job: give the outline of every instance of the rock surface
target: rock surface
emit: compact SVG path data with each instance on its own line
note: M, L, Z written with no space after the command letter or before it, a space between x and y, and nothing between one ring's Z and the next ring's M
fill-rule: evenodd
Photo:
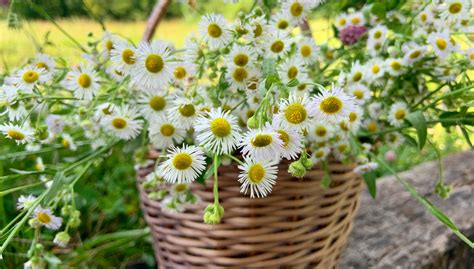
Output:
M341 260L340 268L344 269L373 268L399 268L406 269L410 268L437 269L445 268L462 269L474 269L474 251L459 239L433 216L399 184L393 176L388 176L379 179L377 183L377 197L374 201L365 190L362 196L360 208L356 218L347 248ZM449 216L462 232L473 241L474 237L474 152L463 152L449 156L444 159L444 172L446 184L453 184L453 191L447 200L442 199L432 192L438 177L438 161L428 162L398 175L411 183L422 194Z

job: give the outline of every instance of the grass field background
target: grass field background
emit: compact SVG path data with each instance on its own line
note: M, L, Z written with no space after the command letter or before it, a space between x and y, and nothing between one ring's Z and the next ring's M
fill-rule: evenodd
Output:
M43 44L46 35L49 31L49 39L54 45L45 47L45 52L54 56L59 56L65 58L68 62L75 63L79 61L82 53L72 42L51 23L47 21L35 21L25 22L22 29L11 29L7 27L6 21L0 21L0 51L1 59L0 72L11 69L25 62L28 57L33 57L38 52L35 43ZM182 20L173 19L162 21L155 34L155 38L171 41L179 48L183 45L186 36L192 32L196 32L198 28L198 21ZM103 33L101 25L92 20L73 18L74 19L58 20L57 22L61 27L76 39L84 46L92 39L87 36L91 32L95 38L100 38ZM128 38L136 44L140 41L145 27L145 21L131 22L110 21L105 23L108 31L121 35ZM311 25L315 38L318 43L323 43L331 34L329 22L324 20L312 20Z

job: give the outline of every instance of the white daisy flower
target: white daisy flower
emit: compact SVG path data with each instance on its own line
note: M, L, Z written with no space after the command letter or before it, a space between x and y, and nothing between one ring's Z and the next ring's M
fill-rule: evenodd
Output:
M305 64L312 64L316 61L318 56L319 50L313 38L305 37L303 39L298 42L298 47L297 54L299 58L303 60Z
M230 86L232 89L236 89L245 90L247 87L249 83L251 78L254 77L254 69L253 69L249 67L243 67L239 66L231 65L228 70L226 74L226 79L230 82Z
M102 56L107 59L109 58L113 49L114 49L118 39L117 36L116 36L109 32L105 31L103 36L100 42L101 48L101 56Z
M37 157L35 161L34 169L37 171L44 171L45 169L45 167L43 161L41 157Z
M339 160L344 160L350 152L350 146L348 141L343 140L338 142L332 147L334 156L336 158Z
M402 125L404 121L404 120L409 113L408 107L406 103L402 102L397 102L392 105L388 114L388 120L392 126L398 127Z
M337 16L336 17L334 23L337 29L340 30L344 28L349 24L348 20L349 18L347 13L341 13Z
M249 21L249 26L251 27L251 31L250 36L251 34L251 40L252 40L257 43L265 39L270 30L268 25L267 25L263 16L252 18Z
M451 39L450 35L449 30L446 29L441 32L433 32L428 36L427 41L431 46L433 49L435 53L439 58L444 59L454 50L452 42L451 44Z
M40 69L43 68L49 76L50 76L56 72L55 67L56 65L54 59L49 56L49 55L42 53L38 53L32 63L32 65L33 65Z
M0 112L0 116L6 114L11 121L17 121L22 119L28 115L28 112L24 106L23 102L17 101L19 91L16 87L9 85L3 85L0 89L0 103L2 101L6 108L5 112L1 113Z
M112 65L106 68L106 72L114 81L118 82L122 82L127 75L127 74L119 70L114 66L116 65Z
M174 122L179 126L186 129L191 128L197 119L199 115L199 111L197 107L193 104L192 100L182 97L178 97L173 103L172 107L169 109L168 114L169 119Z
M383 52L384 46L384 42L379 40L369 39L367 43L367 50L372 57L375 57L382 54Z
M351 97L344 93L342 89L333 85L331 91L322 90L320 94L314 97L313 106L316 111L316 120L324 122L340 122L340 121L348 118L350 112L354 110L354 98Z
M386 70L390 75L394 76L398 76L404 73L403 59L399 58L389 58L385 60L385 64Z
M279 139L283 142L281 154L281 157L287 159L287 160L296 159L301 152L304 146L302 142L303 138L299 131L292 128L285 127L276 121L274 121L270 128L271 129L279 134Z
M374 119L365 119L362 123L362 124L367 131L371 133L375 133L375 132L379 131L380 127L378 121Z
M68 233L64 231L56 234L53 240L53 243L60 247L65 248L69 242L70 241L70 237Z
M197 140L203 148L204 148L215 154L221 155L226 154L231 154L236 147L241 137L240 130L236 116L231 115L229 111L223 112L221 108L215 109L214 108L204 116L199 117L195 127L197 134Z
M418 20L421 25L424 25L432 23L434 21L434 17L433 13L430 9L429 6L428 8L426 8L419 13L417 17Z
M171 102L171 97L167 95L164 91L157 91L156 93L146 92L142 93L138 100L138 107L140 112L146 119L151 120L154 118L165 115L168 108Z
M361 62L357 61L353 63L350 71L348 75L347 74L347 79L348 83L354 83L361 82L364 78L365 80L364 71L364 66L359 63Z
M148 89L163 88L168 85L172 78L173 77L174 63L171 62L172 58L171 51L165 42L159 41L155 41L150 44L146 42L141 42L136 52L136 67L131 74L132 80L136 85L140 85Z
M280 106L279 113L275 116L277 121L280 122L284 126L291 128L295 128L299 130L307 128L312 124L313 118L316 114L316 108L310 104L310 98L306 95L302 96L298 96L292 92L288 98L289 99L282 99Z
M355 12L353 13L348 15L348 23L349 25L362 26L365 24L365 20L364 16L362 12Z
M70 71L66 77L64 84L67 89L73 91L76 98L87 100L92 100L95 95L96 95L99 88L100 87L99 82L100 79L97 73L92 66L88 65L81 64L78 68L75 68Z
M384 140L386 144L389 148L395 149L399 147L404 141L404 138L400 133L396 132L390 132L384 136Z
M359 106L356 106L355 110L350 112L349 115L348 119L347 121L349 125L349 129L354 133L358 131L360 127L363 115L363 112Z
M135 109L126 106L119 108L111 115L106 115L102 120L102 124L105 129L112 135L121 139L128 140L132 139L139 135L143 122L141 119L138 119L138 114Z
M275 31L284 31L289 32L293 30L295 26L295 25L294 21L292 21L288 13L282 12L275 13L277 14L271 16L271 19L269 23L269 26L272 32Z
M327 147L319 147L313 151L311 155L311 159L315 165L326 159L330 152L330 149Z
M266 41L263 45L264 45L265 51L268 53L268 57L272 57L276 58L278 57L282 57L290 50L291 42L290 38L286 32L282 31L274 31L269 34L269 35Z
M149 128L149 138L151 142L156 148L161 149L166 149L172 145L181 143L184 139L186 135L186 130L180 127L171 121L167 119L167 117L162 114L161 116L155 117L151 120Z
M365 66L366 70L365 74L365 79L370 82L374 82L376 81L383 76L385 72L385 68L384 63L380 58L374 58L367 62Z
M39 84L44 83L49 80L49 76L44 68L39 68L35 66L25 66L25 67L15 72L13 76L13 82L18 89L28 93L32 93L34 86Z
M307 76L307 72L303 65L303 61L300 59L296 57L291 57L293 58L287 58L287 59L283 64L279 65L278 70L280 77L280 79L284 82L282 83L286 83L293 79L304 80L306 80Z
M370 118L374 119L378 119L383 112L382 105L380 102L373 102L368 105L367 110L370 117Z
M173 71L174 81L180 85L182 85L192 78L193 78L196 72L196 65L192 63L184 61L180 61L175 63L174 69Z
M287 13L292 20L298 23L302 21L305 17L305 14L309 12L314 6L314 1L304 0L287 0L282 4L282 8L283 12Z
M333 136L334 132L335 131L333 126L329 124L321 122L318 122L312 126L309 131L308 136L309 134L309 139L316 142L327 141Z
M36 199L37 198L33 195L29 194L28 196L21 195L18 199L17 204L17 209L20 210L29 209L33 204Z
M386 26L379 24L370 30L368 34L370 40L371 39L373 41L377 41L383 43L385 40L388 32L388 28Z
M33 214L34 224L40 226L44 226L52 230L56 230L60 228L62 224L62 218L56 216L52 213L51 209L43 208L39 206L34 210Z
M439 5L439 9L440 17L444 20L450 22L454 22L458 21L463 18L466 14L470 14L469 13L471 6L470 0L445 0L444 3L443 3Z
M73 138L68 134L67 133L63 133L61 136L61 143L64 147L64 148L68 149L72 151L76 151L77 149L77 147L75 143Z
M353 169L353 172L356 174L361 175L366 173L377 169L378 167L378 163L374 162L370 162L365 164L359 165Z
M402 50L404 54L404 65L406 65L410 66L415 62L416 62L425 56L426 52L426 46L421 46L415 43L411 42L407 43L402 46Z
M366 102L371 98L371 92L369 88L365 85L361 83L356 83L354 84L350 84L347 90L347 91L349 95L354 97L354 100L357 104L362 105Z
M159 170L163 177L167 182L175 184L188 183L192 182L204 171L206 167L205 158L204 154L201 149L195 146L184 146L183 148L179 148L173 147L168 151L168 159L159 165Z
M0 130L7 138L15 140L16 144L18 145L28 143L34 140L34 130L28 126L24 126L16 125L10 123L7 123L0 125Z
M470 48L466 50L466 57L469 62L471 66L474 66L474 46L470 47Z
M226 21L222 15L218 14L205 14L201 19L199 26L199 31L202 39L208 44L209 48L213 50L218 49L224 46L229 42L231 38L231 34Z
M112 103L106 102L97 106L94 115L94 119L97 121L101 121L104 117L112 115L116 111L118 107L114 104Z
M272 189L276 182L278 170L278 163L273 160L257 160L250 158L246 158L243 165L239 165L238 168L242 171L239 174L239 182L241 183L240 192L246 194L250 191L250 197L253 198L257 197L260 198L265 197L271 193Z
M126 41L122 40L115 42L113 48L110 53L111 55L111 60L114 64L115 69L127 75L131 73L134 68L136 68L136 49L133 45Z
M256 59L256 54L253 48L249 46L243 46L235 44L234 44L230 52L226 57L225 63L232 63L237 66L242 67L244 67L248 65L253 65Z
M249 158L253 160L278 160L282 152L283 148L283 142L280 138L280 134L272 130L260 130L250 129L244 136L239 144L242 154Z

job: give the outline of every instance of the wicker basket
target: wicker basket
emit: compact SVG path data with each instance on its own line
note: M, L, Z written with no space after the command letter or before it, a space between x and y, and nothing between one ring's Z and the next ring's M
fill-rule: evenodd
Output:
M352 220L358 207L358 199L362 186L360 177L352 173L353 167L336 163L330 164L332 182L330 188L321 190L320 181L324 173L320 170L310 171L304 179L300 180L291 177L287 172L288 164L280 164L277 183L269 196L262 199L250 199L239 192L238 171L236 166L224 166L219 169L219 195L225 212L222 224L211 226L203 223L202 216L204 207L213 202L212 180L207 180L206 185L192 184L193 191L201 197L203 203L187 208L184 213L170 214L161 210L160 202L148 199L146 191L139 185L141 204L145 218L152 231L155 252L159 268L333 268L337 267L338 260L351 229ZM139 182L151 168L139 170Z

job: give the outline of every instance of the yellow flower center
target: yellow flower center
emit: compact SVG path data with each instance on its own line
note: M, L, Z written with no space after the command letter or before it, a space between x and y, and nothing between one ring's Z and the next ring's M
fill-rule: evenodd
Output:
M312 54L312 50L310 46L306 45L304 45L300 48L300 52L303 57L308 57Z
M271 46L271 51L275 53L279 53L283 51L284 47L285 46L283 41L279 40L275 41Z
M298 75L298 71L297 67L293 66L292 66L288 69L287 76L288 74L288 78L292 79L296 77Z
M373 74L378 74L380 71L380 66L378 64L374 64L376 65L372 66L372 70L371 68Z
M382 47L381 43L377 43L374 45L374 49L378 51L378 49L379 51Z
M471 60L474 60L474 53L471 53L469 56L470 61Z
M113 43L111 40L107 40L105 44L106 49L109 51L110 51L114 48Z
M70 144L70 141L66 139L62 139L62 141L61 142L64 147L65 148L69 148Z
M412 59L416 59L417 58L421 55L421 51L419 50L415 50L415 51L411 53L409 57Z
M189 168L192 164L192 158L189 153L181 152L176 154L175 153L174 159L173 157L172 163L175 168L179 170L184 170Z
M77 80L79 85L83 88L89 88L92 82L90 76L88 74L82 73L83 74L79 75L78 80Z
M49 68L47 64L43 62L38 62L37 64L36 62L36 67L38 68L42 68L46 70L46 71L50 69Z
M401 69L401 63L397 61L393 61L390 65L392 69L397 71Z
M48 213L43 212L39 212L37 215L37 219L40 223L45 224L49 224L51 222L51 218Z
M358 116L356 112L350 112L349 115L349 121L351 122L355 122L357 120Z
M318 126L315 130L315 134L318 136L323 137L327 134L327 129L323 126Z
M335 52L331 51L328 50L325 54L326 58L330 60L333 60L334 58L334 53Z
M283 147L286 148L288 147L290 138L289 134L286 131L282 130L278 130L276 131L279 135L280 140L284 141L283 142Z
M455 2L450 5L448 9L451 14L456 14L460 12L462 8L462 4L458 2Z
M246 117L249 118L250 118L254 115L255 111L251 109L246 112Z
M239 54L235 55L233 60L235 65L240 66L244 66L248 64L249 59L248 55L244 54Z
M377 39L378 39L382 37L382 32L381 31L377 31L374 33L374 37Z
M163 58L159 55L155 54L152 54L148 55L145 61L145 67L148 71L152 73L156 73L160 72L163 68L164 67L164 63Z
M436 43L437 47L441 50L445 50L447 47L447 41L445 39L441 38L437 38Z
M214 23L213 23L209 25L207 31L208 29L208 34L213 38L219 38L222 34L222 30L220 26Z
M363 99L364 95L362 90L357 89L353 91L354 96L358 99Z
M127 121L123 118L119 117L112 119L112 125L117 129L124 129L127 125Z
M37 79L38 81L39 75L37 72L30 70L24 73L22 77L24 81L28 83L32 83L36 82Z
M427 14L426 13L422 13L420 16L420 20L423 22L425 22L428 18Z
M129 65L131 65L135 63L134 54L134 52L130 49L127 48L123 50L121 55L122 57L123 62L124 62Z
M350 130L349 129L347 123L344 121L343 121L339 123L339 125L341 129L341 130L346 131Z
M288 106L285 111L285 117L287 121L293 124L299 124L306 120L307 116L307 110L302 104L296 103Z
M224 137L228 136L231 132L231 126L229 122L224 118L216 118L211 122L210 127L211 130L214 135L221 138Z
M291 5L290 10L291 14L296 17L300 16L303 12L303 7L300 3L296 2Z
M369 123L368 122L367 129L370 132L376 132L378 128L377 129L377 125L376 122L373 121Z
M339 144L338 147L337 146L339 152L345 152L347 150L348 146L345 144Z
M281 30L283 30L287 28L289 24L288 21L284 20L281 20L277 22L277 27Z
M253 32L254 33L254 37L258 37L262 35L263 31L263 27L259 24L257 24L256 23L255 28Z
M263 179L265 175L265 171L264 167L260 164L254 164L249 168L248 175L250 181L254 184L260 184Z
M194 105L190 104L187 104L180 106L179 109L180 114L185 117L191 117L195 115L195 109Z
M21 132L13 129L9 130L8 129L7 134L8 136L15 140L21 140L25 139L25 135Z
M248 73L245 68L239 67L235 69L233 73L233 78L235 81L242 82L248 77Z
M177 184L174 186L174 190L177 192L182 192L186 190L187 189L187 185L185 184Z
M346 25L346 19L342 18L340 19L339 19L338 23L341 27L342 26Z
M265 147L271 144L273 139L272 140L272 136L267 134L257 134L251 141L252 145L256 147Z
M399 110L397 110L395 114L395 118L398 120L400 120L404 119L406 114L405 110L401 109Z
M187 73L185 68L181 66L179 66L175 68L174 73L175 78L180 79L186 78L185 77Z
M322 158L324 155L325 154L324 151L320 150L316 152L315 155L316 158Z
M356 82L360 81L362 78L362 73L360 71L356 71L358 72L355 72L352 78L353 81Z
M166 100L164 97L160 96L154 96L150 99L149 104L149 105L153 110L158 111L160 111L164 109L166 105Z
M358 24L362 21L361 20L359 17L356 17L352 18L351 22L354 24Z
M335 114L342 110L343 105L342 101L338 98L334 96L330 96L321 101L320 105L320 109L327 114Z
M160 129L160 133L164 136L165 136L169 137L173 135L175 131L175 129L173 125L166 123L168 124L163 124Z

